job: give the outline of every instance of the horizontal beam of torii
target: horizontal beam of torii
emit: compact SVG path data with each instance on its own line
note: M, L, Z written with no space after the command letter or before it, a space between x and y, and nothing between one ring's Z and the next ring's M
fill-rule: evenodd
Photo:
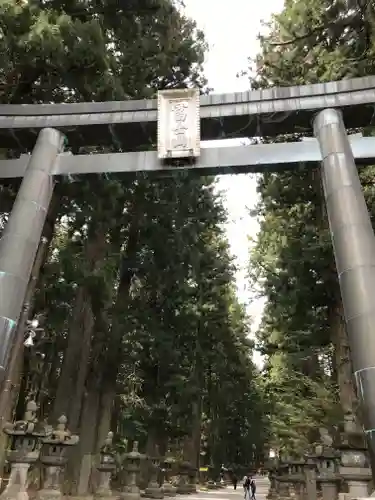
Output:
M203 175L211 175L269 171L292 168L297 164L317 164L322 161L319 145L316 139L309 139L301 142L248 145L229 147L212 147L202 148L200 156L194 164L182 162L177 166L166 165L160 161L155 151L124 153L81 155L60 154L51 171L51 175L65 175L111 173L127 173L146 172L150 174L171 174L177 170L191 170ZM349 137L353 155L358 165L375 164L375 137L361 137L359 133ZM23 177L30 159L30 155L22 155L19 159L7 160L0 160L0 178L10 178Z
M370 126L374 118L375 88L375 76L309 85L281 87L227 94L200 96L201 140L264 136L274 136L287 133L311 133L314 114L326 108L341 108L347 129L352 129ZM79 103L16 105L0 105L0 147L31 151L40 130L47 127L53 127L64 133L74 153L84 146L115 146L118 150L131 151L155 144L158 112L156 100L129 100L95 103Z

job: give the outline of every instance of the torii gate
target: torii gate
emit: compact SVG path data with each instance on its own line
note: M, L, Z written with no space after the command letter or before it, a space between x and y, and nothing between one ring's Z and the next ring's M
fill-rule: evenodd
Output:
M323 186L358 392L365 414L364 430L375 451L375 302L375 238L360 183L355 161L373 165L375 158L375 138L352 137L349 141L344 124L353 129L371 125L374 116L375 80L375 76L314 85L199 97L196 91L181 91L176 94L160 93L158 104L155 100L98 103L29 105L0 105L0 147L30 152L37 134L38 138L31 155L14 160L0 160L0 178L24 176L13 209L0 241L0 370L5 371L18 320L20 316L27 286L53 190L53 175L109 172L166 171L176 168L188 168L204 173L224 173L228 171L260 171L281 166L292 168L293 164L322 162ZM317 140L309 140L301 143L260 145L223 149L214 148L200 151L200 139L266 136L297 132L311 135L312 129ZM154 143L158 124L158 154L151 152L92 155L67 155L62 153L65 134L74 154L79 153L82 147L114 145L123 151L134 151L148 143Z

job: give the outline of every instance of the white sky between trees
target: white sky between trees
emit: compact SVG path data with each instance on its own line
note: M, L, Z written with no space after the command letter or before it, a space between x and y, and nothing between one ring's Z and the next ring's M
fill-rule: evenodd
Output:
M186 14L197 22L198 27L204 31L209 48L204 67L209 87L213 88L215 93L235 92L249 90L249 85L247 77L237 77L238 73L248 69L248 58L254 58L259 50L258 33L263 31L261 21L268 21L273 13L281 12L284 4L284 0L222 0L185 0ZM249 238L255 238L259 228L257 221L249 215L249 209L253 208L257 201L255 175L223 175L219 179L219 189L226 191L226 201L225 205L229 215L229 222L226 229L229 242L239 268L237 275L237 287L239 300L246 304L248 313L252 318L252 330L255 331L261 319L265 300L254 298L248 284L247 275L248 258L250 245ZM220 146L243 144L244 140L230 140L220 141ZM259 367L263 364L259 354L255 353L254 360Z

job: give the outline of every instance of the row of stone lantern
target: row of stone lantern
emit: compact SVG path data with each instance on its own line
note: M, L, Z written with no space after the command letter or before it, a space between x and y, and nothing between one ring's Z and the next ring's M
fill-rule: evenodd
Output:
M5 424L3 430L10 438L10 448L7 458L11 468L10 476L7 486L1 495L1 500L28 500L27 485L29 468L39 460L45 472L43 486L38 492L38 499L43 500L62 497L61 486L61 476L67 462L67 450L78 443L78 436L74 435L66 428L67 420L64 415L59 418L56 428L41 425L36 418L37 404L31 400L27 405L23 420Z
M299 460L287 460L273 467L269 472L270 486L268 498L273 499L277 498L286 500L293 497L299 500L316 500L319 488L323 500L336 500L338 495L339 475L336 467L337 461L337 456L331 456L326 455L311 455Z
M316 446L314 454L306 455L303 459L297 460L288 459L272 464L269 469L270 486L268 496L270 500L277 498L283 500L293 497L299 500L316 500L318 493L322 500L348 500L368 497L371 478L371 471L366 456L366 449L362 433L358 431L349 432L347 428L340 437L339 444L336 448L332 448L332 439L325 436L325 444Z
M166 497L174 497L178 493L190 493L196 491L195 478L195 471L188 462L183 462L179 464L178 471L179 478L177 486L174 486L171 481L172 477L177 461L168 454L166 458L162 459L156 454L152 457L147 457L138 451L138 442L134 442L132 451L125 454L125 469L127 476L126 485L121 493L121 497L125 500L139 500L141 493L138 485L138 481L141 471L141 462L148 458L150 466L150 479L143 495L142 496L150 498L159 499ZM100 472L99 486L95 495L97 498L109 497L113 496L110 487L110 478L116 467L116 461L112 446L113 433L110 433L104 447L102 447L100 457L100 464L97 468ZM158 479L161 471L163 472L163 480L161 486Z
M27 405L23 420L5 424L3 431L11 438L10 447L7 458L11 468L11 472L7 486L1 495L0 500L28 500L27 485L29 468L38 461L42 465L44 472L44 479L42 487L37 494L37 500L49 500L62 498L63 494L61 490L63 481L62 476L68 460L68 449L78 443L79 439L77 435L73 435L67 428L67 420L65 416L60 417L56 427L39 424L36 418L37 404L31 400ZM178 464L178 481L175 487L171 481L177 461L168 454L163 461L159 456L149 457L151 473L150 480L143 496L160 500L166 496L174 497L178 493L191 493L196 491L196 471L187 460ZM99 499L113 497L111 486L111 478L117 467L117 462L113 444L113 433L110 432L100 450L100 459L96 468L99 474L95 497ZM141 462L148 457L138 452L138 443L134 441L132 450L125 455L125 468L127 476L127 484L120 496L126 500L139 500L141 495L138 484L141 468ZM163 481L161 486L158 480L159 471L163 471Z
M178 462L170 456L167 456L162 462L159 457L154 457L150 458L151 464L151 475L149 483L145 491L144 496L146 497L158 499L164 498L164 496L176 496L176 494L188 494L196 492L196 469L187 461ZM172 485L171 478L176 465L178 465L178 472L178 480L176 486ZM158 474L160 470L163 472L163 481L161 486L159 486L158 478Z

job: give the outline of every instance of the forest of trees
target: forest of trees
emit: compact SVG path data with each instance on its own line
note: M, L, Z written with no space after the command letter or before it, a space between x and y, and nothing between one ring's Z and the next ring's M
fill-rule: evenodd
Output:
M22 417L28 399L37 400L39 419L54 423L63 412L67 415L70 429L80 435L70 479L84 485L81 494L90 490L89 477L83 477L83 464L96 454L109 430L114 431L116 446L137 439L142 449L150 454L170 448L195 465L247 465L262 461L269 448L299 453L318 438L319 426L331 427L347 414L358 415L343 314L318 171L301 169L297 171L261 174L258 179L259 202L253 214L260 220L260 231L249 258L249 278L254 288L268 300L255 345L263 353L265 365L261 373L252 362L254 343L248 336L251 320L236 295L235 267L223 229L228 216L214 177L197 178L180 172L157 180L140 175L133 179L119 175L97 175L58 180L27 293L31 303L28 319L38 318L39 326L33 347L22 349L12 370L12 404L0 402L3 420ZM0 104L118 100L152 98L158 89L194 86L208 92L202 68L206 47L204 35L182 12L178 0L43 0L3 0L0 5ZM373 3L360 0L286 0L282 13L272 19L269 34L261 39L261 51L254 64L251 88L319 82L375 73L375 16ZM19 185L15 180L0 184L0 225L4 227ZM375 214L374 169L369 167L360 171L369 208ZM5 440L1 438L0 461L4 460ZM297 135L276 140L299 140ZM25 314L18 329L25 329Z
M341 422L345 416L359 417L342 306L321 186L320 169L311 170L301 167L298 171L259 175L258 184L259 202L254 213L259 219L261 226L258 238L251 252L249 271L252 284L267 300L263 320L257 335L260 348L266 357L262 381L265 399L269 405L271 418L270 427L271 446L279 450L299 454L319 438L319 427L331 428ZM267 36L261 38L261 52L252 64L255 76L251 79L253 88L264 88L275 85L281 86L316 83L375 74L375 16L374 3L360 0L310 0L286 0L283 11L272 18ZM371 216L375 214L374 166L359 171ZM278 137L277 140L300 140L298 134L292 137ZM372 130L364 130L364 134L371 134Z
M253 343L248 339L249 319L236 296L234 265L223 228L227 216L214 177L199 178L178 174L156 180L140 174L134 180L117 175L94 175L72 179L58 179L28 291L31 304L28 318L40 321L33 347L24 348L11 375L16 419L22 417L28 399L37 400L39 419L54 423L61 414L67 415L69 428L80 436L70 477L72 484L80 484L80 495L91 488L85 466L98 451L110 429L115 433L115 445L123 448L125 440L139 440L141 450L152 456L157 445L161 454L171 447L175 454L196 465L246 464L261 460L267 430L258 373L252 361ZM182 14L178 3L171 0L105 1L55 0L22 2L6 0L0 4L0 103L23 103L98 101L153 97L158 89L195 85L206 91L202 65L206 46L203 34ZM17 182L1 183L1 223L4 228L17 188ZM4 416L12 419L11 404ZM4 441L1 452L4 459Z

